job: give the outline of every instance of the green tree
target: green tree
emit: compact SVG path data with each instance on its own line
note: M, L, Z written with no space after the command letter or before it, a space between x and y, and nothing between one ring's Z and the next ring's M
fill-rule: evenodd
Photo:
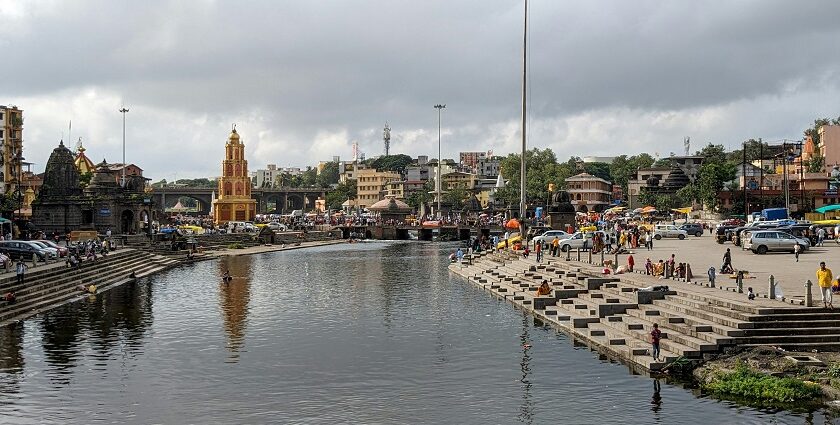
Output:
M697 156L704 156L704 162L722 163L727 161L727 157L726 148L722 145L714 145L710 143L699 151L695 152Z
M413 163L413 160L410 156L403 154L381 156L370 161L370 165L374 168L380 171L393 171L401 174L405 174L405 168Z
M325 188L338 183L339 179L339 166L338 162L333 161L325 164L321 171L317 176L317 184L320 186Z
M347 180L346 182L338 184L335 189L327 192L325 202L328 208L333 209L341 209L343 203L349 199L355 199L357 196L357 185L355 180Z
M592 175L603 179L612 182L611 169L610 164L599 162L595 162L591 163L584 163L584 171Z
M433 196L430 192L435 191L434 183L432 180L428 180L425 184L422 190L416 191L410 193L406 200L407 204L416 210L420 210L421 206L430 202L433 200Z
M301 174L301 187L312 187L316 186L317 180L317 169L311 167L307 167L306 171Z
M577 158L573 158L563 163L558 163L555 154L549 149L542 150L535 148L526 152L526 198L529 203L544 204L549 198L548 184L553 184L556 191L565 188L565 179L575 174ZM504 203L511 205L518 205L520 196L519 186L520 176L520 154L510 154L501 161L500 168L502 176L508 181L507 186L497 192L496 197Z
M81 173L79 177L80 186L84 188L88 185L94 173L90 172L85 172L87 173ZM162 186L166 184L166 180L164 179L159 187L164 187ZM153 183L153 187L155 187L154 185Z
M822 155L817 152L815 152L809 159L805 161L806 172L811 173L820 173L824 172L825 159Z
M464 202L467 198L469 194L467 190L459 187L457 188L450 189L442 195L442 200L452 206L452 210L461 210L464 206Z

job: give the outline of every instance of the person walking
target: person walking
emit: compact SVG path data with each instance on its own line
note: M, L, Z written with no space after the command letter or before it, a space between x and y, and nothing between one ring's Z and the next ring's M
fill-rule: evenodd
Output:
M17 284L22 284L24 281L25 271L26 273L27 267L25 263L24 263L22 259L19 259L17 264L16 265L16 272Z
M542 242L537 242L535 245L535 249L536 259L537 263L540 263L542 259Z
M650 336L652 347L652 356L655 361L659 361L661 332L659 328L657 323L654 323L652 331L650 332Z
M818 229L817 236L817 246L823 246L824 241L826 236L826 230L822 227Z
M801 246L798 244L797 243L794 247L794 251L795 259L797 263L799 262L799 258L801 250Z
M725 253L723 257L723 263L721 269L721 273L732 273L731 255L730 248L727 248Z
M817 280L825 308L833 308L832 301L832 283L833 277L831 269L827 268L825 261L820 262L820 266L816 273Z
M552 249L551 247L553 257L557 257L559 254L559 237L555 236L552 242Z

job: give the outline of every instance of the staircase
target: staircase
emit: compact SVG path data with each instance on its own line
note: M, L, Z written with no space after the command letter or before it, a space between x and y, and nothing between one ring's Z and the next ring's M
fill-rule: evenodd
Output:
M105 257L100 257L96 263L85 262L77 269L69 269L61 262L29 269L23 284L17 284L15 273L6 273L0 280L0 295L14 290L18 299L12 304L0 303L0 325L15 320L20 320L46 310L80 298L87 295L78 289L79 285L95 284L100 291L130 281L129 276L133 271L138 279L178 264L177 260L162 257L138 250L130 249L122 249L113 252Z
M771 345L794 351L840 351L840 311L817 308L787 307L778 301L778 307L768 307L770 300L760 303L714 296L714 291L704 291L696 285L671 281L658 281L639 275L602 275L582 269L574 263L556 258L546 258L542 264L508 252L496 253L482 253L469 259L470 264L452 265L450 270L465 277L470 281L523 308L601 350L650 371L659 370L677 358L701 359L708 354L720 352L728 347ZM660 347L664 361L656 362L650 356L649 334L655 322L663 332ZM669 292L655 293L652 300L638 290L649 285L669 285ZM543 280L547 280L552 288L551 295L538 297L535 292Z

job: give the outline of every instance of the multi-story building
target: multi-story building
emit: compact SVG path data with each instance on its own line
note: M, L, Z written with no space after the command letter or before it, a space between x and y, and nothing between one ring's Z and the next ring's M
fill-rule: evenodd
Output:
M475 169L480 161L487 158L487 152L459 152L459 163L470 168Z
M254 175L255 181L255 187L259 188L270 187L274 187L278 177L281 175L281 171L277 168L276 164L268 164L266 169L257 169Z
M386 191L385 195L395 197L393 198L398 199L402 200L405 199L406 194L405 191L406 182L399 180L395 180L387 183L386 186Z
M364 164L351 161L343 161L339 163L339 183L343 184L350 180L357 180L357 171L367 168Z
M22 141L23 119L22 110L15 106L0 106L0 161L2 161L0 167L0 191L4 194L8 194L14 192L18 189L23 170Z
M824 163L827 168L835 165L840 164L840 125L823 125L818 130L818 134L820 137L820 142L818 147L821 155L824 159Z
M389 183L402 180L399 173L388 171L379 171L375 169L369 168L357 170L355 174L355 179L357 183L357 191L356 206L362 208L366 208L378 201L383 199L389 188Z
M483 177L487 178L491 178L495 179L498 175L500 170L500 165L501 161L500 157L495 156L493 157L489 157L479 161L474 171L473 172Z
M671 168L667 167L654 167L650 168L638 168L635 178L628 181L628 190L627 197L628 207L633 208L642 207L638 200L642 190L659 184L659 182L665 181L671 172Z
M472 190L475 186L478 176L475 174L460 172L457 171L444 174L440 177L443 183L443 191L458 189Z
M582 212L595 211L603 211L611 203L612 187L611 182L584 172L566 179L566 190L570 197L571 202L576 211Z

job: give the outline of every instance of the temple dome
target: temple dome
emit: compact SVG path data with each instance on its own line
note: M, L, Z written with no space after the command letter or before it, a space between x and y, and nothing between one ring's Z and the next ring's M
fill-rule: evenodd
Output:
M112 171L106 161L104 160L96 166L94 173L87 187L89 189L115 188L119 186Z
M390 196L385 199L379 201L367 208L371 211L388 212L393 212L397 213L402 212L407 212L411 211L411 207L404 202L396 199L392 196Z
M95 166L91 160L84 153L86 149L82 146L80 138L76 156L74 160L74 164L80 174L91 173L95 171Z
M235 128L234 128L230 134L229 137L229 141L233 143L238 143L240 139L240 137Z
M71 151L61 141L58 147L54 149L49 158L46 165L44 175L44 182L39 192L39 196L48 197L56 197L76 195L81 195L81 190L79 183L79 173L74 163L74 157Z

